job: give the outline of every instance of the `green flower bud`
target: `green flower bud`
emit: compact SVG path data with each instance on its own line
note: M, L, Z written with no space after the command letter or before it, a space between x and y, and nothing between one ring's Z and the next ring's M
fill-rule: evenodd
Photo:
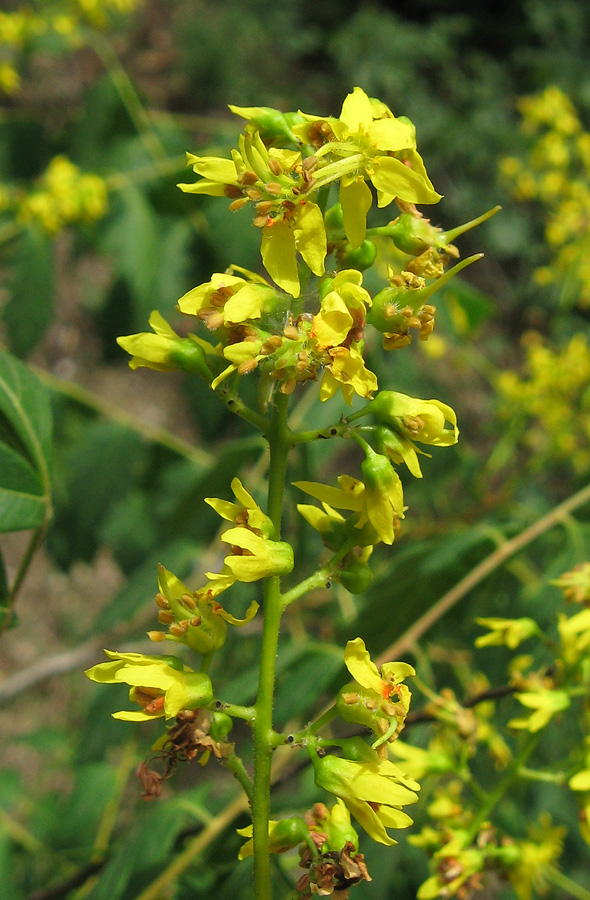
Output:
M279 138L296 143L297 139L291 129L293 125L306 121L296 113L284 114L278 110L268 107L240 107L229 104L229 109L235 114L245 118L258 128L262 138L271 140Z
M212 374L206 360L206 355L202 347L190 336L180 341L173 348L169 355L169 361L172 367L191 373L195 373L200 375L208 381L212 381Z
M209 734L212 739L217 742L223 742L233 728L233 719L225 713L221 712L215 712L209 729Z
M446 232L430 224L429 220L407 213L401 215L389 225L389 233L396 247L403 252L416 257L432 247L439 248L455 257L459 255L457 250L450 242L460 235L485 221L498 211L500 207L495 207L483 215L473 220Z
M351 249L348 244L344 249L343 254L338 256L338 263L340 268L354 268L363 271L369 268L374 264L377 254L377 246L370 240L366 239L357 249Z
M344 222L341 204L338 202L328 209L325 214L324 217L325 226L327 230L339 230L344 228Z
M269 852L274 853L282 853L306 841L309 837L309 828L306 822L300 817L291 817L284 820L269 820ZM238 857L241 861L253 854L253 825L237 830L238 835L249 838L241 848Z
M369 588L373 580L373 574L371 569L366 563L356 559L353 559L342 567L334 577L341 585L352 594L361 594Z

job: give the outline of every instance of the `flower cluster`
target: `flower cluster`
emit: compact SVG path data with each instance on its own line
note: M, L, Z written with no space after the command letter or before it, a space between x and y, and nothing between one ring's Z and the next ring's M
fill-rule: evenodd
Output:
M526 160L508 156L501 161L501 175L519 201L538 201L546 213L545 237L553 256L551 263L537 269L535 275L538 285L558 283L566 294L568 301L585 306L590 305L590 264L589 260L590 232L587 211L590 204L590 134L583 129L576 111L568 97L557 86L549 86L541 94L521 99L519 107L522 118L522 129L531 142Z
M93 174L84 174L67 157L57 156L50 163L46 171L39 180L36 189L23 196L15 196L17 218L24 223L34 223L49 233L54 234L70 224L77 222L93 222L103 217L108 209L106 184L102 178Z
M254 224L262 229L261 255L266 269L275 282L294 297L298 297L301 289L297 266L298 253L315 275L323 275L328 243L324 218L319 203L319 191L338 182L344 231L352 249L362 246L366 232L366 214L373 203L368 181L377 189L379 206L387 206L396 198L405 203L434 203L440 200L427 175L423 162L416 149L415 129L408 119L397 119L383 102L370 99L358 86L345 100L339 118L323 117L301 113L283 114L264 108L229 108L250 121L231 160L188 154L188 160L201 181L179 185L186 192L229 197L233 211L252 203L255 209ZM267 146L263 137L286 139L299 149Z
M588 450L588 435L590 431L590 395L587 388L590 378L590 349L584 334L576 333L563 348L553 349L536 332L525 335L525 362L523 374L507 371L499 374L496 384L499 395L498 414L502 422L511 422L513 432L531 454L531 465L539 469L555 463L570 465L576 473L585 473L590 463L590 454Z

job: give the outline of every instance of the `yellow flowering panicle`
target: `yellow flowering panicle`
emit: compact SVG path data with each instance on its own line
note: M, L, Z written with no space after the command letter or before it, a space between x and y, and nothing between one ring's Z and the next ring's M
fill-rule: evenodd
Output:
M552 255L552 261L536 270L535 277L539 285L557 283L570 302L586 307L590 304L590 224L587 212L590 205L590 133L584 131L576 111L568 97L557 86L550 86L538 95L522 98L519 103L523 131L530 139L530 148L526 160L508 156L500 161L500 175L518 201L536 201L543 207L546 216L545 238Z
M34 223L49 233L54 234L70 224L78 222L93 222L101 218L107 213L108 207L106 184L102 178L93 174L84 174L69 160L63 156L57 156L52 160L44 174L40 178L36 189L22 197L17 203L16 216L23 223Z
M264 434L270 448L269 509L265 513L237 477L230 484L235 499L205 498L226 524L219 537L227 549L220 570L205 572L207 583L193 592L165 567L159 569L158 618L167 629L148 633L153 642L178 642L201 655L201 672L208 672L211 656L225 644L228 626L249 623L259 608L255 602L239 620L218 601L227 590L265 580L259 698L251 708L213 700L207 705L252 723L255 748L253 782L243 763L230 755L224 758L252 800L253 824L242 830L241 860L253 853L255 874L261 871L260 843L273 854L299 846L303 874L295 890L302 896L347 896L351 885L370 879L350 819L351 815L378 844L395 844L388 830L413 824L404 807L418 801L417 772L446 772L465 762L477 743L494 743L490 724L447 695L435 709L434 718L449 725L454 737L420 754L401 749L399 766L388 757L407 719L411 695L405 680L416 672L405 662L386 663L378 671L360 637L348 642L343 660L352 679L339 692L329 712L295 734L279 736L273 729L272 698L281 611L314 586L335 580L352 593L361 593L371 584L370 558L376 543L393 544L405 512L403 485L396 467L403 462L415 477L422 477L418 447L451 447L459 435L455 411L445 403L379 389L378 379L365 362L365 346L378 332L387 351L408 346L413 330L426 341L434 329L433 293L482 254L448 265L460 255L454 239L492 216L498 208L447 232L431 223L416 206L440 201L418 152L414 124L355 86L335 118L299 112L283 113L267 107L229 107L247 123L230 157L187 154L197 180L178 185L186 193L227 199L232 212L249 212L260 235L262 275L232 264L186 292L177 304L187 326L176 331L155 311L150 318L151 331L118 338L132 366L198 373L227 406ZM311 577L282 592L281 578L294 570L294 549L281 538L279 504L289 450L297 444L336 437L355 441L362 454L359 478L336 473L334 485L302 480L293 484L322 505L300 504L297 510L318 533L330 556ZM337 798L331 810L318 803L310 814L268 821L256 799L269 787L264 767L280 741L310 751L316 785ZM288 418L289 396L300 384L317 381L320 402L342 401L355 409L323 429L294 430ZM372 731L371 746L360 737L333 739L316 734L335 716ZM376 262L378 250L395 259L373 297L363 273ZM375 198L379 209L396 204L399 215L387 224L373 227L367 216ZM244 376L258 377L258 410L248 405L239 394ZM158 709L177 708L161 678L140 684L157 692ZM100 669L103 679L131 677L121 664L114 673ZM356 425L363 416L372 416L371 424ZM468 748L461 758L456 751L460 742Z
M498 415L502 421L513 423L514 433L521 436L522 443L530 453L530 466L539 469L558 463L572 467L577 474L586 472L590 463L590 450L588 444L590 429L590 351L586 337L581 333L575 334L565 346L557 350L545 343L541 336L535 333L527 333L524 343L526 357L523 374L509 371L498 374L496 385L499 396Z

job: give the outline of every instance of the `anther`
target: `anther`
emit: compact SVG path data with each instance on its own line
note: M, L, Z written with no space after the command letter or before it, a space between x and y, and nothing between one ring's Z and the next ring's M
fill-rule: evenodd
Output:
M278 182L269 182L265 184L265 191L270 194L276 195L280 195L283 191L282 185Z
M248 202L247 198L241 196L240 198L232 201L229 206L229 211L236 211L244 207Z
M170 624L175 621L175 617L173 611L163 610L158 611L158 621L162 624Z
M218 312L214 312L209 316L207 317L205 323L207 328L212 331L223 325L224 321L224 317L222 313Z
M257 183L259 179L258 175L254 171L250 170L246 170L240 174L237 179L237 183L244 185L251 185Z
M258 365L258 361L254 358L252 359L243 361L238 367L237 371L241 375L245 375L250 373L255 370Z
M269 157L268 163L268 167L271 172L276 176L282 175L284 170L282 165L278 159L274 157Z
M307 172L311 172L315 170L320 162L316 156L311 156L306 158L302 162L302 169Z
M156 604L163 610L170 610L170 605L167 599L160 593L158 593L155 598Z
M274 207L274 202L269 200L264 201L257 202L256 209L259 214L264 215L268 215Z
M359 702L360 698L359 694L350 692L351 693L344 693L341 695L343 702L347 705L353 705Z

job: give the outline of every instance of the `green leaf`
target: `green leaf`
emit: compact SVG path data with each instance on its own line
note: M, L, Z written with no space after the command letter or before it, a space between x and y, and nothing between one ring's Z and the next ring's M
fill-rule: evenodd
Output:
M51 447L51 413L47 392L38 380L26 367L7 352L0 351L0 532L21 530L39 526L46 517L50 500L49 471Z
M24 230L15 249L12 281L9 291L10 297L3 310L2 316L11 349L20 357L26 357L34 348L45 332L52 319L55 293L54 267L51 242L48 236L33 227Z
M0 444L0 532L9 532L37 527L43 523L46 511L47 503L40 477L25 459L5 444Z
M142 888L154 880L164 867L178 834L184 823L184 818L175 804L170 802L165 804L158 804L145 812L131 829L126 829L119 838L114 853L102 871L98 882L86 897L86 900L118 900L123 896L137 896ZM132 879L133 893L128 893L127 888Z

